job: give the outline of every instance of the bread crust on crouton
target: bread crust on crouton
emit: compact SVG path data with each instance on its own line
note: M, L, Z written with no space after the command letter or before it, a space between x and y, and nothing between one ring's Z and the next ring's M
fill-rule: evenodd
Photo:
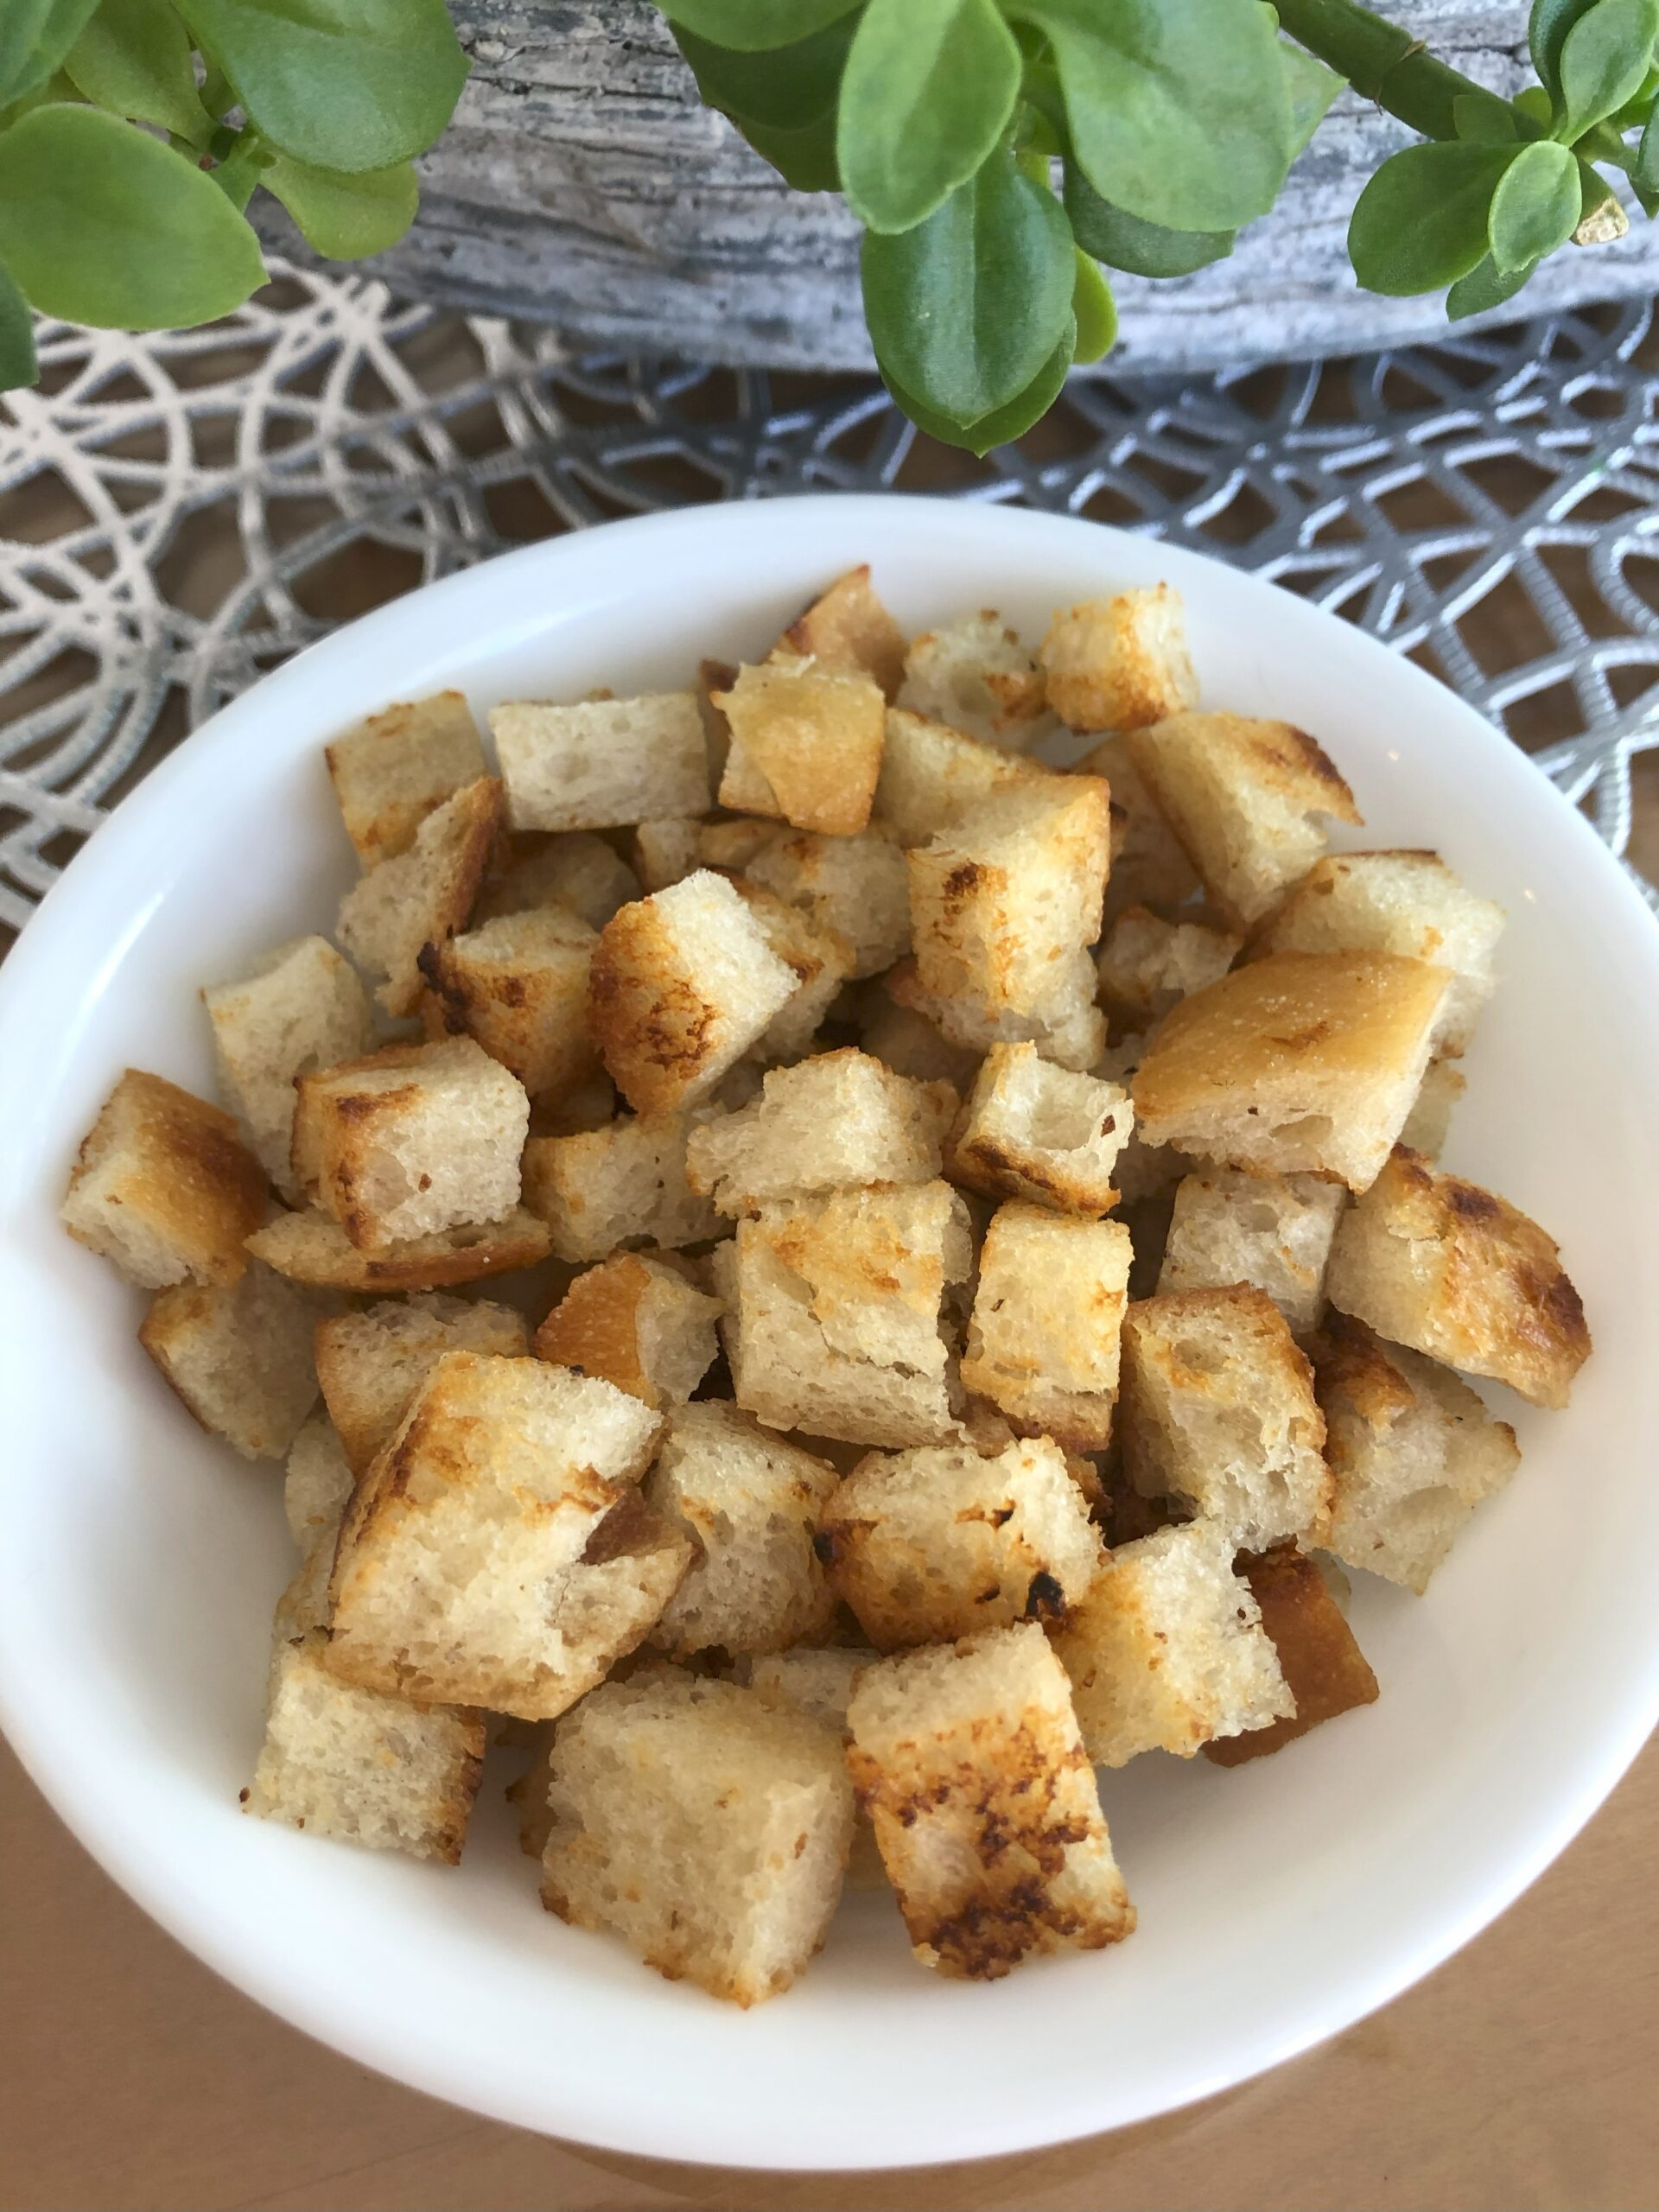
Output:
M1328 1720L1377 1700L1377 1681L1318 1566L1291 1545L1241 1559L1237 1567L1260 1608L1262 1628L1273 1645L1296 1709L1265 1727L1205 1744L1204 1755L1215 1764L1230 1767L1273 1753Z
M717 1354L715 1324L721 1309L719 1300L707 1296L666 1262L634 1254L615 1255L578 1276L536 1332L536 1355L581 1374L599 1376L656 1409L689 1399Z
M276 1215L246 1243L248 1251L296 1282L344 1291L390 1293L442 1288L527 1267L547 1255L550 1242L548 1223L522 1205L499 1222L471 1224L394 1243L383 1251L371 1252L354 1246L339 1224L319 1209Z
M598 1059L586 1027L589 966L598 935L579 916L556 904L495 918L441 945L423 946L418 963L446 1034L471 1036L518 1080L531 1097L567 1095L595 1072Z
M1110 871L1105 891L1104 912L1108 922L1130 906L1139 906L1167 918L1200 888L1197 873L1133 762L1128 733L1107 736L1075 765L1075 772L1096 775L1107 782L1111 796L1113 830Z
M903 633L873 588L869 564L861 564L831 583L783 632L777 649L814 658L828 669L864 672L873 678L890 701L896 694L903 677L906 645Z
M782 818L798 829L842 836L861 832L868 823L882 756L887 708L880 685L866 674L836 670L810 660L774 659L758 667L744 666L731 689L714 695L712 702L725 716L731 741L718 794L721 804L745 812Z

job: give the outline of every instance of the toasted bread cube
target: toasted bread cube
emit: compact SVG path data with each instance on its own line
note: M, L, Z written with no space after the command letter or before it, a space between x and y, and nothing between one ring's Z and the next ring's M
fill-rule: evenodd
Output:
M989 1980L1002 1977L1027 1956L1065 1948L1096 1949L1124 1938L1135 1926L1081 1739L1065 1672L1037 1624L1024 1624L879 1662L860 1674L849 1705L849 1766L861 1802L868 1810L918 1959L948 1977Z
M441 947L467 925L488 865L500 822L502 788L497 780L483 777L454 794L421 822L410 848L366 874L343 899L336 931L346 951L368 974L382 978L375 995L388 1013L400 1017L416 1011L424 986L419 961L426 947Z
M1056 610L1039 652L1050 706L1070 728L1081 731L1127 730L1153 722L1195 705L1199 690L1185 642L1184 604L1179 593L1165 583Z
M732 872L746 870L751 861L779 842L804 840L835 849L843 840L808 838L808 833L793 833L781 823L743 817L705 821L698 825L697 851L699 865L719 871Z
M736 1112L705 1122L691 1133L687 1147L687 1178L695 1191L710 1195L720 1213L736 1216L771 1202L873 1184L925 1184L939 1175L943 1137L956 1110L956 1094L946 1084L911 1082L856 1048L848 1047L766 1071L761 1097Z
M822 1946L839 1897L853 1832L854 1804L841 1744L830 1731L736 1684L662 1670L598 1689L557 1730L548 1764L550 1824L543 1858L543 1898L548 1909L575 1925L612 1931L658 1972L747 2007L788 1988Z
M840 1480L833 1465L781 1438L728 1402L704 1402L674 1408L666 1441L642 1490L646 1501L665 1522L683 1531L698 1549L695 1562L651 1634L654 1646L680 1658L718 1646L729 1655L777 1651L828 1632L836 1605L813 1543L816 1518Z
M632 1255L618 1255L579 1275L539 1329L535 1340L537 1357L582 1374L601 1377L655 1409L687 1401L715 1360L720 1300L705 1295L673 1267L661 1261Z
M798 1646L785 1652L747 1657L739 1662L739 1676L768 1703L795 1708L833 1732L845 1745L850 1742L848 1712L856 1676L878 1656L866 1648L847 1647L812 1649ZM868 1816L861 1809L857 1813L845 1883L854 1891L887 1891L887 1880Z
M1560 1409L1567 1405L1573 1382L1592 1346L1579 1294L1560 1263L1560 1248L1540 1226L1507 1201L1458 1177L1437 1172L1414 1154L1397 1149L1370 1190L1340 1224L1332 1256L1327 1287L1332 1302L1389 1339L1465 1372L1503 1381L1534 1404Z
M1386 954L1281 953L1248 963L1174 1007L1150 1040L1130 1086L1142 1138L1264 1175L1307 1172L1338 1176L1357 1192L1365 1191L1380 1173L1421 1086L1449 976L1447 971Z
M861 1008L858 1026L864 1049L896 1073L922 1082L945 1081L960 1092L971 1084L982 1060L979 1052L951 1043L926 1015L896 1001L884 984L871 988Z
M730 746L719 788L720 804L736 810L785 819L798 828L829 835L855 835L867 826L881 762L887 709L881 689L868 674L840 672L809 659L775 658L761 666L742 668L730 690L713 695L713 704L725 715Z
M302 1556L321 1548L332 1557L341 1519L353 1488L353 1474L342 1444L326 1414L316 1413L304 1422L288 1452L284 1479L284 1510L291 1536Z
M823 1198L769 1205L738 1224L735 1240L715 1254L716 1285L728 1306L721 1325L737 1402L769 1426L844 1441L891 1446L952 1440L959 1434L949 1397L950 1364L940 1321L947 1287L967 1280L972 1267L972 1236L966 1205L947 1184L835 1192Z
M157 1076L130 1068L121 1077L79 1148L59 1216L70 1236L111 1262L128 1281L153 1290L188 1280L226 1287L238 1280L246 1264L245 1241L264 1218L268 1202L265 1175L239 1140L231 1116Z
M1399 1145L1431 1160L1437 1160L1446 1142L1452 1113L1467 1087L1467 1079L1452 1061L1431 1061L1400 1135Z
M1141 906L1167 917L1199 891L1198 878L1184 849L1133 763L1128 734L1106 737L1076 765L1076 772L1104 779L1110 788L1114 829L1111 866L1106 888L1104 912L1109 921L1130 906Z
M674 817L645 821L637 826L632 841L634 870L645 893L664 889L702 866L699 848L703 823L696 817Z
M1317 1389L1327 1427L1327 1457L1332 1477L1332 1513L1325 1546L1351 1567L1363 1567L1421 1594L1475 1507L1509 1481L1521 1457L1513 1428L1494 1419L1470 1386L1418 1352L1380 1340L1364 1324L1334 1313L1313 1344Z
M312 1357L313 1311L283 1278L256 1262L232 1285L179 1284L156 1293L139 1332L140 1342L199 1425L250 1459L283 1458L317 1399L317 1378Z
M875 681L888 699L894 697L902 679L906 647L904 634L871 585L869 565L861 564L834 582L783 633L775 652L814 658L825 667L849 672L863 672Z
M598 937L585 921L559 905L495 918L423 954L421 964L438 1005L443 1028L451 1035L468 1034L514 1076L531 1096L563 1096L578 1088L597 1068L596 1056L586 1027L589 968Z
M1101 1540L1058 1445L1043 1438L1013 1442L991 1457L966 1444L867 1456L828 1500L821 1516L818 1545L836 1593L849 1606L871 1643L880 1652L942 1642L1031 1618L1056 1623L1084 1593L1101 1560Z
M602 1128L615 1120L620 1109L615 1087L602 1068L596 1065L588 1076L566 1095L545 1094L531 1102L531 1128L533 1138L588 1134Z
M1330 1502L1331 1483L1321 1453L1325 1434L1308 1363L1272 1300L1261 1289L1239 1284L1231 1287L1157 1295L1130 1305L1123 1324L1122 1425L1124 1467L1142 1496L1179 1499L1223 1531L1236 1548L1262 1549L1286 1539L1321 1543Z
M464 695L449 690L415 702L396 705L368 719L325 748L326 761L348 834L365 871L410 849L422 822L458 791L486 774L480 734Z
M1268 918L1255 941L1255 952L1377 950L1417 959L1451 970L1452 977L1431 1048L1437 1056L1459 1057L1467 1047L1480 1008L1494 988L1493 952L1506 922L1503 908L1468 889L1436 854L1426 851L1386 851L1325 855L1315 862Z
M1023 753L1054 728L1054 717L1047 712L1044 679L1033 658L995 610L987 609L912 639L906 655L904 680L895 702L900 708L950 726L985 742Z
M1149 1144L1143 1128L1137 1121L1114 1165L1113 1179L1118 1188L1120 1212L1153 1202L1163 1205L1165 1227L1175 1184L1198 1163L1173 1146ZM1096 1080L1131 1089L1130 1110L1134 1114L1133 1078L1150 1045L1149 1038L1128 1034L1105 1050L1090 1070ZM1138 1232L1135 1242L1137 1265L1142 1262L1142 1243Z
M770 948L763 928L728 880L703 870L620 912L605 928L593 957L588 1023L607 1068L628 1103L641 1115L680 1109L707 1096L736 1060L759 1040L800 987L800 978Z
M1106 1047L1106 1020L1093 1001L1094 973L1088 956L1080 953L1061 965L1052 998L1034 1012L988 1012L980 993L953 996L934 992L921 984L913 959L899 962L883 980L891 996L977 1060L998 1042L1034 1041L1043 1058L1077 1072L1093 1068Z
M212 1025L221 1089L239 1110L251 1135L253 1149L271 1181L289 1196L298 1195L289 1166L296 1082L300 1074L362 1055L374 1044L373 1010L352 966L323 938L309 936L277 947L240 979L203 990L202 997Z
M1310 1176L1255 1176L1225 1168L1205 1168L1185 1175L1177 1188L1158 1288L1160 1293L1196 1291L1249 1283L1266 1292L1299 1336L1314 1328L1324 1311L1325 1275L1332 1242L1347 1196L1342 1185Z
M761 931L771 951L794 975L796 988L751 1048L756 1058L770 1063L796 1060L806 1054L855 964L855 954L851 941L810 914L758 884L741 878L732 885Z
M469 1036L419 1047L397 1047L299 1080L294 1166L308 1191L360 1249L381 1253L397 1242L442 1233L453 1227L504 1220L520 1202L520 1160L528 1128L529 1101L522 1084Z
M985 1234L962 1370L963 1388L989 1400L1024 1433L1045 1433L1079 1452L1104 1448L1110 1441L1131 1250L1129 1235L1121 1224L1055 1214L1045 1208L1011 1200L999 1208Z
M487 878L474 906L474 925L551 905L563 906L599 931L620 908L639 899L642 887L633 872L603 837L591 832L577 831L538 837L523 837L509 840L512 853L499 870Z
M552 1249L563 1259L577 1262L602 1259L620 1246L645 1244L671 1249L720 1236L727 1227L707 1198L693 1192L687 1179L687 1146L696 1119L671 1113L652 1116L621 1116L594 1130L563 1136L531 1138L525 1147L522 1169L525 1203L550 1226Z
M857 979L877 974L910 950L911 938L907 871L901 846L880 823L855 836L827 836L807 832L777 833L743 857L722 864L741 867L746 877L807 912L822 925L846 938L854 945L853 976ZM704 833L704 864L717 865L709 844L713 830Z
M477 1705L532 1719L556 1718L647 1635L691 1561L691 1545L648 1512L633 1487L660 1440L661 1421L627 1393L539 1361L453 1351L441 1358L358 1487L343 1524L329 1592L333 1608L328 1666L341 1680L425 1701Z
M714 693L728 690L736 680L738 671L736 664L704 657L699 663L695 693L706 740L709 787L717 791L729 748L729 732L724 715L713 702Z
M276 1215L247 1242L247 1251L293 1281L319 1288L379 1294L437 1289L527 1268L547 1256L550 1240L548 1223L522 1205L499 1222L462 1226L436 1234L398 1241L380 1253L355 1247L337 1222L317 1208Z
M880 776L873 808L874 817L903 848L921 845L947 830L979 803L1009 787L1047 776L1043 769L942 723L899 708L887 714Z
M1235 1573L1233 1541L1218 1523L1202 1520L1159 1530L1116 1548L1080 1603L1054 1632L1054 1648L1071 1681L1075 1707L1090 1759L1116 1768L1146 1751L1161 1749L1190 1758L1205 1742L1258 1730L1294 1713L1294 1700L1249 1585Z
M360 1477L391 1437L439 1359L451 1351L463 1350L503 1357L526 1357L531 1345L521 1316L499 1304L427 1294L324 1319L315 1325L315 1370L327 1410L353 1476Z
M1275 1751L1323 1723L1376 1700L1379 1685L1319 1567L1293 1548L1282 1547L1238 1561L1238 1569L1260 1608L1262 1627L1274 1646L1294 1708L1294 1715L1276 1719L1265 1727L1205 1744L1205 1756L1217 1765L1234 1766Z
M992 1046L963 1109L949 1147L950 1177L988 1196L1016 1198L1057 1212L1099 1215L1115 1205L1118 1196L1112 1181L1115 1162L1133 1133L1135 1114L1122 1086L1054 1065L1028 1043Z
M1132 734L1128 748L1135 767L1198 871L1211 901L1232 926L1243 931L1260 920L1320 856L1326 837L1316 817L1329 817L1351 825L1363 821L1348 785L1315 740L1287 723L1225 714L1180 713Z
M1147 1030L1179 1001L1225 975L1241 949L1243 939L1230 931L1196 921L1166 921L1138 906L1122 910L1110 924L1096 957L1101 999L1115 1018L1136 1032Z
M632 825L645 820L702 815L710 804L707 740L696 696L687 691L620 699L589 700L569 705L513 702L494 708L489 717L505 789L508 824L515 830L572 831Z

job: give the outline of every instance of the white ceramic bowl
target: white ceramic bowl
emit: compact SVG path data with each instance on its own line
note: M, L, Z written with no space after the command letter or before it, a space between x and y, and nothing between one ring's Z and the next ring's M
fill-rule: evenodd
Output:
M1136 2120L1234 2083L1325 2038L1414 1982L1500 1912L1575 1833L1632 1758L1659 1710L1659 1366L1650 1339L1659 1306L1659 932L1592 832L1509 744L1414 666L1302 601L1218 565L1086 524L992 506L856 498L725 506L627 523L541 545L403 600L289 663L179 748L98 833L0 971L0 1344L6 1375L0 1490L0 1719L52 1803L116 1879L184 1943L255 1999L358 2060L500 2119L618 2150L750 2165L849 2168L1000 2154ZM481 710L503 697L683 684L700 654L757 652L815 588L862 558L907 629L990 604L1036 635L1056 603L1165 577L1182 589L1206 697L1315 731L1353 783L1376 844L1431 845L1509 910L1499 995L1481 1023L1448 1160L1530 1210L1560 1238L1598 1343L1566 1415L1503 1403L1525 1452L1511 1488L1479 1512L1425 1600L1360 1576L1353 1620L1382 1685L1378 1704L1239 1772L1153 1755L1104 1779L1103 1800L1141 1923L1122 1948L1036 1963L989 1987L943 1982L915 1967L886 1899L849 1899L826 1952L796 1991L747 2015L648 1973L618 1944L545 1916L492 1777L459 1872L359 1852L240 1816L236 1796L257 1751L270 1605L291 1569L276 1469L251 1468L196 1433L136 1345L140 1300L55 1223L73 1149L124 1064L210 1087L209 1046L195 991L281 938L328 924L351 869L319 756L324 739L369 709L454 683Z

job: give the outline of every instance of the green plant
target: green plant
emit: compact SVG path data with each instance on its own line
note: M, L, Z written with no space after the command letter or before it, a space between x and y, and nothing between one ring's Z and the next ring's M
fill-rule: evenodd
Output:
M1659 213L1659 0L1533 0L1529 47L1538 80L1510 101L1484 88L1351 0L658 0L704 96L798 190L840 190L864 227L861 267L867 320L883 379L906 412L936 436L979 452L1021 433L1047 411L1073 362L1099 359L1116 333L1108 270L1179 278L1232 251L1239 228L1266 213L1344 79L1421 136L1380 165L1354 207L1348 246L1360 283L1385 295L1446 291L1453 319L1500 305L1518 293L1546 255L1622 236L1628 221L1603 169L1622 170L1645 213Z
M207 322L242 304L266 277L259 246L245 212L257 188L281 200L313 248L330 258L352 259L378 252L408 229L418 199L411 159L442 133L468 69L442 0L0 0L0 391L34 381L36 371L29 308L72 321L133 330Z

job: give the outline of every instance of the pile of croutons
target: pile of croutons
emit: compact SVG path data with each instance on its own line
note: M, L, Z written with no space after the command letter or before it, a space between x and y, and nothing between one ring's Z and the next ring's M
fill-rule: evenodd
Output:
M619 1935L658 1970L746 2005L786 1987L822 1946L844 1880L892 1888L918 1958L945 1974L993 1978L1035 1952L1115 1942L1135 1926L1093 1772L1158 1750L1236 1764L1377 1696L1344 1615L1343 1565L1421 1591L1473 1509L1512 1474L1518 1447L1460 1373L1559 1408L1591 1346L1554 1243L1510 1203L1435 1166L1503 918L1429 851L1326 851L1326 823L1361 823L1350 787L1315 741L1291 726L1200 708L1174 593L1140 589L1058 613L1036 656L989 612L906 642L861 569L840 580L753 666L705 665L684 693L497 707L494 774L458 694L393 708L328 746L327 766L362 870L336 925L204 991L225 1106L129 1070L82 1147L62 1214L70 1231L153 1294L140 1339L196 1420L249 1458L282 1459L300 1567L277 1608L265 1737L245 1805L300 1829L453 1863L461 1853L493 1715L529 1764L512 1790L554 1913Z

